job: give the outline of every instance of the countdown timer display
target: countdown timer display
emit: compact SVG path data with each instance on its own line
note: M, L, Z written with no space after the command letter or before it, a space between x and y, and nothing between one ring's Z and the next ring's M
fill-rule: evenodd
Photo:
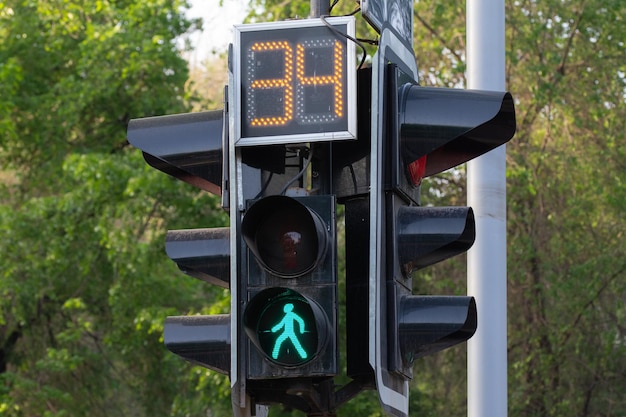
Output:
M235 26L235 47L233 75L235 90L235 141L239 145L275 144L350 139L356 138L356 73L354 44L345 35L354 36L354 17L349 17L325 18L331 29L320 19L314 19Z

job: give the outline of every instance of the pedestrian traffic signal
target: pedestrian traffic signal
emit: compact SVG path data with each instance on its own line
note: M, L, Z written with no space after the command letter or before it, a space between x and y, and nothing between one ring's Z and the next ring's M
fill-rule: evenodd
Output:
M335 223L335 202L332 196L321 196L291 197L276 195L265 197L251 204L243 218L241 226L241 235L247 248L248 255L243 256L244 268L248 270L247 289L243 319L245 332L251 342L248 378L259 379L282 377L296 377L327 376L336 374L337 359L336 328L337 319Z
M281 403L308 413L328 413L337 403L319 399L334 395L333 378L338 372L337 314L336 199L333 191L330 159L334 143L352 141L356 136L356 71L354 33L354 17L326 18L235 26L235 40L230 54L229 123L229 190L231 213L231 275L238 278L232 286L231 318L238 328L232 336L233 354L239 358L230 379L260 404ZM240 399L233 388L233 401Z
M324 347L328 337L329 326L327 316L316 302L291 289L282 287L273 287L262 291L253 298L248 305L244 318L244 324L247 333L251 340L267 359L278 365L291 366L303 365L316 357L320 349Z
M336 391L335 378L339 369L336 208L338 195L345 199L368 192L368 184L360 178L351 191L336 182L335 168L352 160L351 147L334 147L340 143L357 142L359 158L368 158L367 127L361 139L357 134L357 78L354 16L236 26L234 44L229 51L229 82L223 111L131 120L128 131L129 142L143 151L146 161L155 168L202 189L222 196L222 204L231 216L230 228L169 231L166 242L167 253L185 273L231 290L231 314L166 318L164 339L167 348L185 359L230 376L234 415L262 414L259 405L279 402L311 414L328 415L363 388L371 387L371 380L359 380ZM368 121L370 110L360 104L359 128ZM357 175L348 168L341 181L354 180ZM370 71L361 69L361 78Z

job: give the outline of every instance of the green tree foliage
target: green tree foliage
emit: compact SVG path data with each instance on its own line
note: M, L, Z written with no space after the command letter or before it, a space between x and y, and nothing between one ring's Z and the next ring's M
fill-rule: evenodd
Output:
M518 2L507 9L509 17L507 74L511 87L520 103L518 112L519 130L509 152L509 234L512 244L509 252L510 302L510 362L512 411L521 416L557 415L623 415L626 411L626 402L621 394L626 388L624 305L626 266L623 237L626 171L624 134L626 111L625 29L623 23L626 5L616 1L593 0L589 1Z
M0 414L9 416L204 415L209 404L199 404L190 394L216 377L203 372L182 370L191 368L165 350L162 341L163 319L168 315L199 312L225 295L194 280L185 280L163 253L165 228L222 225L227 221L216 200L148 167L137 150L129 148L125 136L129 118L180 112L188 109L185 86L188 76L187 63L180 57L180 36L198 25L181 14L185 1L163 0L148 2L119 1L11 0L0 3L0 218L2 266L0 274Z

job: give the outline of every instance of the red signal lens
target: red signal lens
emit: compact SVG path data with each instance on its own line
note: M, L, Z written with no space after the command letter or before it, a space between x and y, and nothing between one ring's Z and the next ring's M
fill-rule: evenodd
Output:
M317 261L319 246L317 232L309 211L300 211L296 210L289 212L276 206L275 211L264 219L258 226L254 239L259 252L260 260L265 264L267 268L279 275L284 276L300 275L311 269Z
M276 275L287 278L300 276L312 270L324 253L326 242L326 228L318 215L294 199L283 196L271 196L260 200L251 206L242 222L242 234L248 246L265 269Z
M426 171L426 166L427 156L425 155L412 162L408 166L408 170L409 178L414 187L418 187L421 183L421 182L425 175Z

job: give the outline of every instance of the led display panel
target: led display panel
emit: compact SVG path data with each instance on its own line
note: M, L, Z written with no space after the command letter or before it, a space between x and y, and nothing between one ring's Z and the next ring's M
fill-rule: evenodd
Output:
M339 140L356 138L356 75L354 43L344 35L354 37L354 17L339 17L322 19L311 19L235 26L235 42L233 68L234 93L235 141L238 146Z

